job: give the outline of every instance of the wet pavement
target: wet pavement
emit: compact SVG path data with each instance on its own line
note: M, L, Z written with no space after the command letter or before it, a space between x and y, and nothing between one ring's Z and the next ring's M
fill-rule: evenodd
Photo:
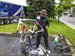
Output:
M21 46L20 45L19 38L13 37L4 36L0 36L0 56L24 56L21 51Z
M13 37L11 36L11 37L8 37L8 36L0 36L0 56L25 56L22 52L21 45L20 41L18 37ZM60 56L60 55L57 55L58 53L55 52L54 47L55 47L55 45L53 41L49 41L50 52L51 51L51 53L50 56ZM36 40L35 40L36 38L35 38L32 40L32 44L36 44ZM41 41L41 44L42 46L46 46L44 45L43 37ZM33 45L34 47L33 48L35 48L36 45ZM29 56L29 55L26 55L26 56ZM35 56L34 54L33 56ZM56 55L55 54L56 54Z

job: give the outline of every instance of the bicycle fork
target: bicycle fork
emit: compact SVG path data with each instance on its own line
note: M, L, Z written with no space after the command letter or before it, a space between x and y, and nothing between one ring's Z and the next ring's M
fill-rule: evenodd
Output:
M29 38L29 45L28 48L30 52L32 49L32 42L31 44L32 35L30 35Z
M25 37L24 33L22 33L20 38L20 42L26 42L26 35Z

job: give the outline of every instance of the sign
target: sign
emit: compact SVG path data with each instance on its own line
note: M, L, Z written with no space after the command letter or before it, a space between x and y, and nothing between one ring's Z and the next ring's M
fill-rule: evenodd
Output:
M8 16L9 13L8 12L7 8L0 8L0 17L4 16Z

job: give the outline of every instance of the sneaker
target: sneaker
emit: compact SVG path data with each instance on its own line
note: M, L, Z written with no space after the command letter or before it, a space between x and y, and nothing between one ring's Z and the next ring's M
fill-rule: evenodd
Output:
M46 50L46 53L50 54L51 53L50 50Z

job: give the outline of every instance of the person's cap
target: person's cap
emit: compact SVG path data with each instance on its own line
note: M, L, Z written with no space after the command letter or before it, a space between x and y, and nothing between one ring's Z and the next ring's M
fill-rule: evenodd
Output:
M47 11L44 9L43 9L39 12L45 15L47 15Z
M45 13L48 12L44 9L40 10Z

